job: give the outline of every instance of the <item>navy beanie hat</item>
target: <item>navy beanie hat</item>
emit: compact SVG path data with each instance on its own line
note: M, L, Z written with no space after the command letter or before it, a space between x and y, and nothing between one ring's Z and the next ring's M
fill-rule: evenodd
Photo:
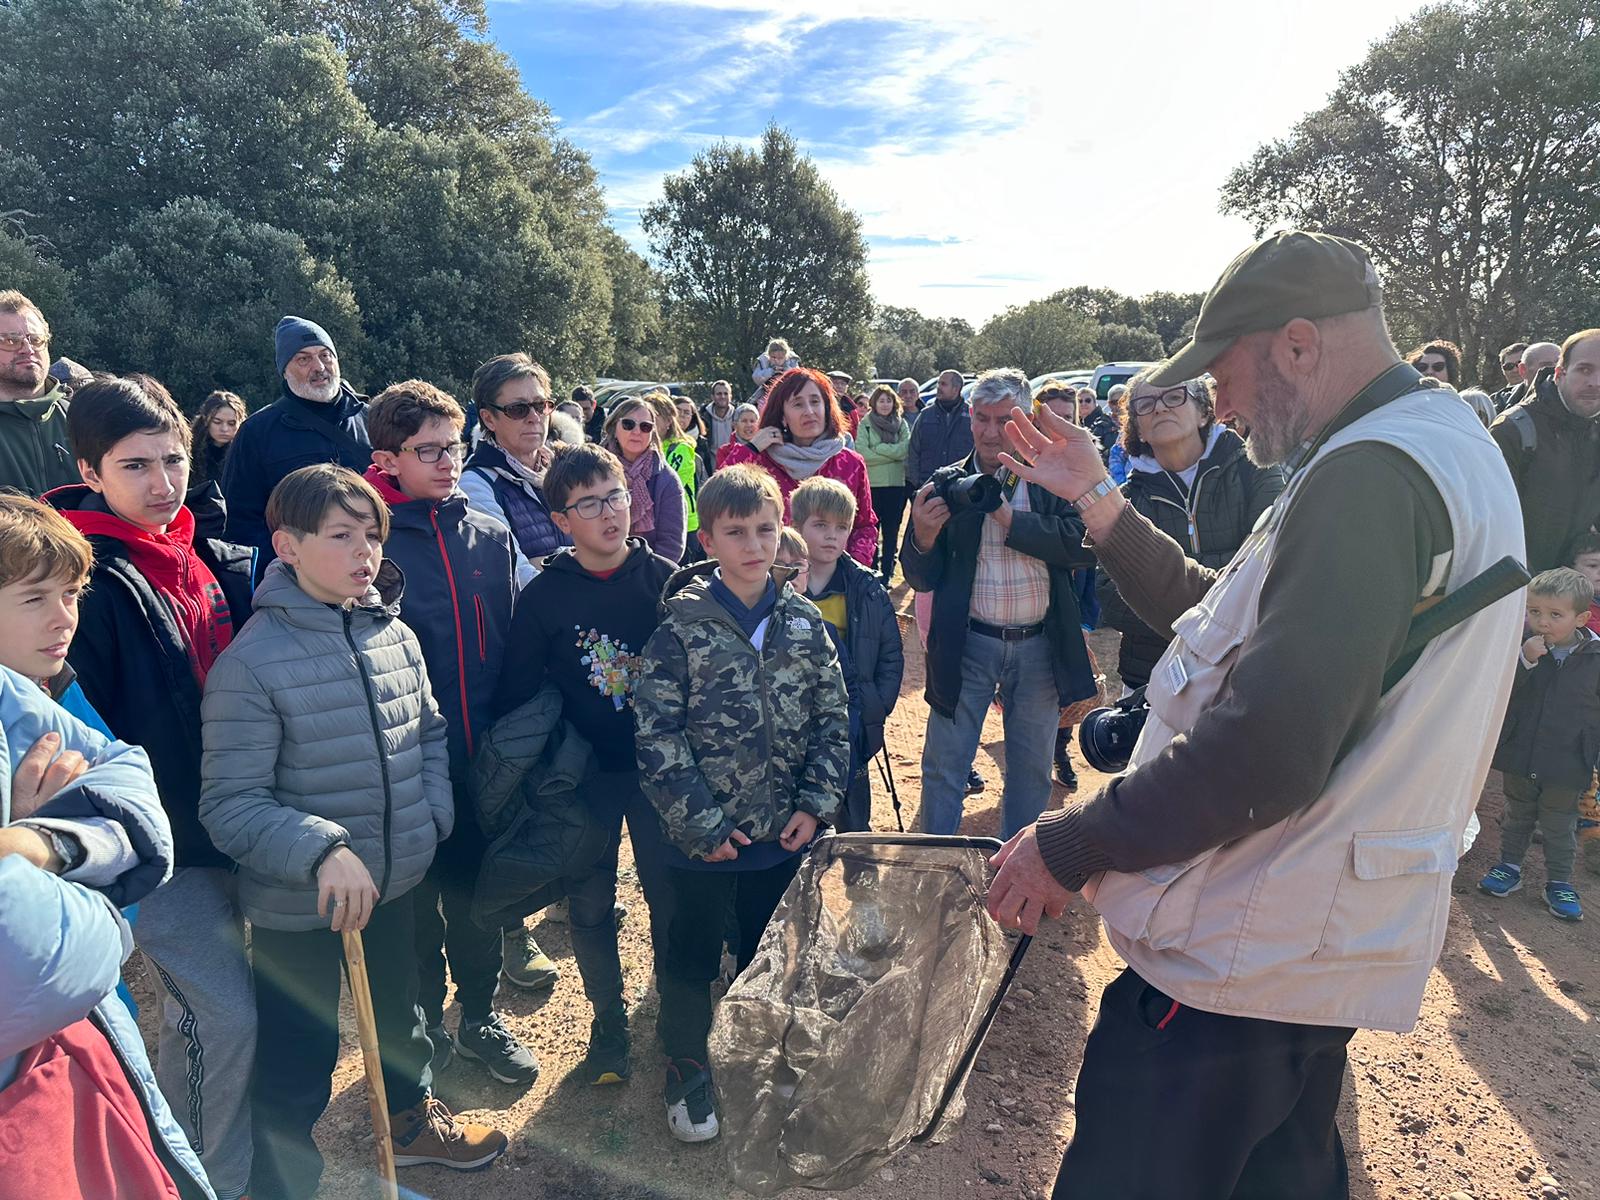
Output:
M337 353L331 338L323 328L314 322L297 316L285 315L279 321L274 332L276 372L281 377L289 361L301 350L308 346L321 345Z

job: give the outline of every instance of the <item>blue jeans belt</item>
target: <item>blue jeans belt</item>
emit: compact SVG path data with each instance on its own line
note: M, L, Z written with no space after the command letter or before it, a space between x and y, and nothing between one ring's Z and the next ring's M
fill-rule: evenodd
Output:
M968 627L971 631L1006 642L1014 642L1026 640L1044 632L1045 623L1041 621L1028 625L1012 626L1002 626L992 625L969 617Z

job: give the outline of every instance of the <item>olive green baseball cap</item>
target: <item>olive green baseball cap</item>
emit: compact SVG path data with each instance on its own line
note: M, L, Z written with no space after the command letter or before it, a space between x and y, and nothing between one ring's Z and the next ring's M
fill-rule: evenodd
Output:
M1328 234L1293 230L1270 235L1240 254L1228 266L1203 301L1191 341L1153 369L1147 380L1154 386L1167 387L1199 376L1240 337L1256 331L1275 329L1296 318L1315 319L1367 309L1381 304L1381 287L1366 249L1354 241Z

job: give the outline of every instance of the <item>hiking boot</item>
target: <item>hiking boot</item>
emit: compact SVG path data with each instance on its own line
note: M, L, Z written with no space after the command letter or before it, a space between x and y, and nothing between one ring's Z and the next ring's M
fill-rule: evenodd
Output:
M1545 903L1550 913L1559 919L1574 922L1583 920L1583 914L1578 894L1567 881L1549 881L1545 887Z
M518 1042L503 1022L500 1014L492 1012L486 1020L478 1022L462 1019L455 1041L461 1057L482 1063L494 1078L508 1084L530 1085L538 1078L539 1066L532 1052Z
M1055 781L1069 792L1075 792L1078 785L1078 779L1070 757L1064 754L1057 757L1055 761L1054 772Z
M450 1063L454 1057L456 1048L454 1040L441 1022L430 1022L425 1030L432 1046L432 1056L430 1063L431 1072L436 1078Z
M1521 868L1514 864L1503 862L1493 867L1480 881L1478 886L1483 892L1496 897L1504 897L1520 889L1522 885Z
M687 1143L699 1143L715 1139L720 1131L712 1094L711 1079L708 1068L695 1060L681 1058L671 1060L667 1069L664 1096L670 1133L678 1140Z
M627 1081L632 1073L629 1061L630 1045L627 1015L624 1006L620 1002L592 1019L589 1047L583 1064L583 1076L592 1085L618 1084Z
M438 1099L428 1096L419 1106L391 1115L392 1143L396 1167L437 1165L460 1171L471 1171L485 1167L506 1150L509 1142L505 1134L488 1126L465 1121L457 1117Z
M558 967L539 946L532 934L520 926L502 934L502 974L511 984L526 990L539 991L551 989L560 977Z
M981 794L985 790L986 784L985 778L975 767L969 770L965 789L966 794L971 795Z

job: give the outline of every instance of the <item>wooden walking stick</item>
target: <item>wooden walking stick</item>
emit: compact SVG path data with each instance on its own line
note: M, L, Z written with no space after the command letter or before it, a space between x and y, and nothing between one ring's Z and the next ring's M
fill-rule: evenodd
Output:
M361 933L355 930L342 931L343 945L363 1060L372 1123L377 1152L382 1200L398 1200L397 1177L373 1005Z

